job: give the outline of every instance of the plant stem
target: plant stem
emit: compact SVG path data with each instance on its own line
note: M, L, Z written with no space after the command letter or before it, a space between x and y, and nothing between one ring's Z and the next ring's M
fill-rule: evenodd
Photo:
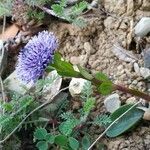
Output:
M125 93L131 94L135 96L139 97L146 100L146 101L150 101L150 95L148 94L135 89L131 89L124 86L113 84L113 86L114 90L118 90Z
M114 91L118 90L124 93L130 94L136 96L145 100L149 102L150 100L150 95L148 94L135 89L131 89L121 85L113 84L112 87L113 87L112 91ZM104 82L99 80L98 80L93 77L93 79L91 80L87 79L83 76L80 74L80 77L87 80L91 81L94 85L98 86L102 84Z

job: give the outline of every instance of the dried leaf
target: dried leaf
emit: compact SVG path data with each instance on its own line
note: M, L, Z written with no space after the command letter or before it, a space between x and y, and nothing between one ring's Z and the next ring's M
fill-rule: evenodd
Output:
M18 32L19 31L19 27L18 27L14 24L12 25L6 29L6 31L2 34L0 36L0 40L4 40L3 41L7 40L11 38L14 38Z
M114 43L114 46L112 50L113 53L121 60L128 62L134 62L139 59L130 51L128 51L120 46L117 42L115 45Z

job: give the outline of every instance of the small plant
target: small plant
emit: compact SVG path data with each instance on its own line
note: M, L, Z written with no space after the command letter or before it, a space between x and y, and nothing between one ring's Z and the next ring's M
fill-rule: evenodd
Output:
M0 5L0 16L10 16L11 15L12 5L12 0L1 0Z
M134 89L127 88L119 85L114 84L106 75L100 72L92 74L84 68L77 64L78 71L75 70L73 65L69 62L63 59L59 53L55 51L57 47L57 40L53 33L48 33L48 31L43 31L36 36L31 39L25 47L20 53L17 67L16 68L17 74L19 79L27 83L31 82L38 85L36 89L37 91L41 91L44 85L53 81L53 79L48 82L43 80L45 73L45 69L48 73L48 71L56 70L59 75L65 77L69 77L82 78L88 81L83 87L83 90L81 96L81 105L80 109L76 112L71 109L63 109L66 105L62 105L62 102L57 108L61 109L57 111L56 115L49 116L53 114L48 114L49 118L44 118L43 116L43 121L47 121L45 125L39 127L39 125L35 124L36 129L34 133L34 140L38 149L43 150L54 148L60 148L66 150L76 150L81 149L85 150L89 149L91 142L91 138L87 136L87 132L90 126L94 125L103 126L107 128L105 133L110 137L115 137L125 132L135 126L135 125L143 116L144 112L136 107L138 103L134 105L125 105L116 110L114 113L110 114L110 116L98 114L95 118L90 118L90 114L94 109L96 104L96 100L93 93L93 87L95 87L96 91L103 95L107 95L116 90L122 91L122 92L134 95L144 99L150 102L150 96L147 94ZM51 99L42 104L36 108L33 104L34 104L34 98L30 95L26 95L17 99L15 96L15 99L7 103L1 102L0 109L1 107L3 112L0 117L0 125L1 133L5 135L10 134L7 132L11 132L15 127L15 131L22 127L23 123L26 124L41 121L40 119L32 119L33 112L38 112L35 116L39 118L43 114L38 114L45 106L50 105ZM30 116L32 120L27 120ZM4 139L1 143L5 141Z
M49 134L45 128L37 128L34 133L34 142L37 142L36 147L40 150L43 148L43 150L47 150L50 148L55 147L55 145L59 146L62 149L66 150L68 149L73 150L77 150L80 148L87 150L87 149L90 145L91 142L90 141L89 136L85 135L82 140L82 142L79 141L80 129L83 125L86 129L87 124L102 126L107 124L111 122L110 117L109 117L106 115L97 116L96 119L92 120L93 121L88 121L88 117L90 113L95 106L95 98L91 96L93 95L92 84L88 81L87 81L84 86L83 91L81 97L82 102L83 106L79 111L78 117L75 117L75 114L71 111L63 112L58 119L60 119L60 123L57 128L56 126L55 132L54 134L52 130ZM48 142L47 137L48 135L50 139Z
M15 94L14 96L13 94L12 100L9 102L5 102L5 103L1 101L0 107L3 112L2 114L1 112L0 119L0 134L4 136L10 133L20 122L30 110L31 106L32 101L33 103L33 97L32 97L28 95L21 97ZM29 107L30 105L30 109Z
M72 23L81 27L84 27L86 23L83 18L79 17L81 18L77 17L86 9L88 4L85 1L79 2L79 4L74 5L72 8L67 11L66 9L67 5L67 0L61 0L59 4L54 4L53 3L52 8L55 13L56 14L61 18L62 18Z

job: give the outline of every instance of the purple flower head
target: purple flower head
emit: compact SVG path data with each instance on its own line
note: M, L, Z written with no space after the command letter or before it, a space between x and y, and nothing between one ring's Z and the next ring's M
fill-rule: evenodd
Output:
M36 80L44 74L44 71L48 64L52 62L53 60L54 52L57 48L58 47L58 43L56 38L53 33L47 31L43 31L38 33L38 35L33 37L26 45L21 51L18 57L18 63L16 67L17 77L26 83L32 82L36 82Z

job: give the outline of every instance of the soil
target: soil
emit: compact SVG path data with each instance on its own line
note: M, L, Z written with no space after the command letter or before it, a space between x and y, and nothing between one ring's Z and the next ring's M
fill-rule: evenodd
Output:
M128 63L120 60L113 54L112 50L115 43L118 43L124 48L135 53L139 58L137 62L139 66L143 66L142 52L150 43L150 36L145 37L142 39L137 38L134 34L134 27L141 18L146 16L150 16L150 0L101 0L99 4L97 9L93 9L83 15L83 16L87 22L87 26L83 28L78 27L58 20L53 21L49 26L49 31L54 32L57 36L60 42L59 51L65 58L75 65L79 64L86 67L93 73L100 71L107 74L111 80L112 80L116 83L122 84L131 87L136 88L142 91L146 91L147 87L141 76L135 72L134 67L132 62ZM147 121L142 123L135 129L130 132L116 138L109 138L105 136L98 142L104 144L107 150L150 150L150 123ZM98 114L105 113L106 111L103 102L105 97L101 96L97 96L97 102L96 107L92 113L92 118ZM89 131L89 135L93 135L93 139L96 139L104 130L104 128L91 127ZM123 103L127 101L129 98L133 98L132 96L121 93L117 91ZM30 146L29 141L25 139L29 143L21 143L26 150L26 145ZM14 68L9 65L9 70L11 73ZM11 64L14 61L13 67L17 59L14 60L10 60ZM10 59L13 55L11 53ZM94 149L100 149L95 147Z
M141 52L143 50L138 47L139 43L139 39L135 36L133 28L141 18L146 16L150 16L150 4L149 0L102 0L99 5L98 9L94 9L84 15L84 17L87 21L87 26L83 28L79 28L66 23L55 21L49 26L49 31L54 31L58 38L59 38L60 44L59 50L65 58L69 60L74 64L80 64L88 68L92 72L101 71L105 73L116 83L122 84L131 87L137 88L142 91L146 91L146 87L141 77L137 74L133 68L133 63L128 63L120 60L114 55L112 51L113 46L117 41L124 48L134 52L140 59L136 62L142 67L143 63ZM108 150L146 150L150 149L150 127L148 122L147 124L141 125L135 130L120 137L115 138L111 139L106 137L103 138L99 141L105 144ZM103 103L104 97L99 97L97 101L97 108L95 109L95 113L101 113L106 112ZM132 95L125 95L118 92L123 102L125 102ZM145 41L144 49L150 42L150 36L143 39L141 39ZM94 133L94 129L93 132L95 138L101 133L103 129L98 133Z

